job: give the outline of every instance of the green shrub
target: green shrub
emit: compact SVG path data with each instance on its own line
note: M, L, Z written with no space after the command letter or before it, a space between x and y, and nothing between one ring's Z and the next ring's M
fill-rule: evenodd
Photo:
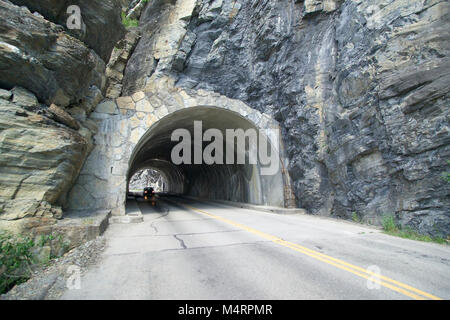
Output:
M384 217L383 215L382 222L383 230L387 232L391 232L397 230L397 225L396 227L394 216L390 215L385 215Z
M8 233L4 232L0 232L0 294L6 293L8 291L14 286L28 280L31 275L31 266L33 262L31 248L35 247L34 241L27 237L15 237Z
M359 223L361 222L361 218L359 216L357 212L353 212L352 215L352 219L354 222Z
M40 247L42 247L48 244L51 244L51 241L55 239L53 235L41 235L36 245Z
M123 24L126 28L131 27L135 27L139 26L139 21L136 19L128 19L125 12L122 12L122 22ZM150 1L148 0L141 0L142 3L147 3Z
M130 19L126 17L126 13L124 12L122 12L122 22L123 24L126 28L131 27L135 27L139 26L139 21L135 19Z

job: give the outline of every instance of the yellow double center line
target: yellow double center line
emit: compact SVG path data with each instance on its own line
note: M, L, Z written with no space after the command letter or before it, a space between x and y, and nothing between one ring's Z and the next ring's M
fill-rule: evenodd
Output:
M189 209L206 215L217 220L219 220L235 227L239 228L283 246L304 254L315 259L349 272L397 292L414 299L421 300L429 299L436 300L442 300L442 299L433 295L387 277L367 270L363 268L332 257L291 242L282 239L238 223L230 220L190 206L185 204L177 203Z

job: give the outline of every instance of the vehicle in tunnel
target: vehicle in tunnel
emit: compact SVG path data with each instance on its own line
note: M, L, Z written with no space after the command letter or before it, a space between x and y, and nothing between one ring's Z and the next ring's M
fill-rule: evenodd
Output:
M147 200L151 197L155 195L155 192L153 187L146 187L145 189L144 187L144 191L143 193L145 200Z
M156 195L155 191L153 187L146 187L145 189L144 187L143 197L144 195L144 200L150 200L152 205L155 206L156 204Z

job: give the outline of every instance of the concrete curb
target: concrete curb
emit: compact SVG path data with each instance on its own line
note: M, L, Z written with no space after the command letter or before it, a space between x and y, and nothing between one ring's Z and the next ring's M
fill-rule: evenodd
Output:
M255 205L246 203L241 203L223 200L212 200L203 198L188 196L180 196L187 199L205 202L216 203L227 205L235 207L253 210L285 215L292 214L307 214L306 209L296 208L289 208L275 207L259 205Z
M54 227L55 228L63 229L66 228L82 229L86 230L89 235L89 240L91 240L98 236L102 235L106 230L108 226L108 222L111 215L111 210L100 210L95 212L83 211L73 211L67 212L63 219L59 221Z
M63 236L59 241L49 243L54 256L61 256L68 251L96 238L102 235L106 230L109 224L109 219L111 214L111 210L100 210L96 211L80 210L71 210L69 211L65 211L63 218L53 225L49 225L38 227L34 229L34 236L49 235L54 235L58 240L59 236Z
M127 210L126 215L122 216L111 216L109 220L110 225L111 224L123 224L140 223L144 221L144 218L140 209L136 201L137 200L131 201L129 200L127 204Z
M144 221L144 219L142 215L138 216L131 216L127 214L128 215L122 216L114 216L109 219L109 223L112 224L125 224L140 223Z

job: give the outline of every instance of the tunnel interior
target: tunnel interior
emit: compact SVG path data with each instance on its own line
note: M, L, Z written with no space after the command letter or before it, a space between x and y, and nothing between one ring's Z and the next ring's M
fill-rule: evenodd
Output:
M128 182L128 190L134 192L141 192L144 188L149 187L153 187L155 192L162 193L166 192L167 184L167 179L166 175L158 170L151 168L143 168L132 175Z
M219 155L223 160L223 164L195 164L194 154L195 142L192 146L191 163L175 165L172 156L172 150L180 141L171 141L172 133L178 129L188 130L193 140L195 135L194 130L194 121L201 121L202 134L209 129L218 129L225 138L227 129L258 130L254 124L237 113L224 109L209 107L195 107L174 112L161 119L150 127L136 146L130 159L127 180L142 169L153 169L161 173L166 183L164 192L173 194L186 195L214 200L222 200L272 206L284 206L283 185L283 179L280 168L274 175L262 175L260 161L252 165L248 159L248 150L252 147L249 142L245 143L245 164L227 164L226 157L227 144L223 142L223 154ZM209 142L202 141L202 150L216 139L212 138ZM234 150L234 159L237 159L238 148L235 143ZM271 152L279 152L272 148Z

